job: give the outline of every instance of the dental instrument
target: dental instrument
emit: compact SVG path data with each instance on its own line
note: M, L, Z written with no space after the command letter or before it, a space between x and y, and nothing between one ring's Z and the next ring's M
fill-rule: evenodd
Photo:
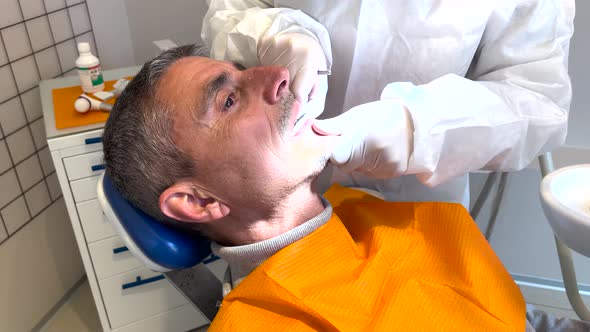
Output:
M113 106L109 104L90 97L83 93L76 100L74 104L75 110L80 113L85 113L90 110L111 111Z

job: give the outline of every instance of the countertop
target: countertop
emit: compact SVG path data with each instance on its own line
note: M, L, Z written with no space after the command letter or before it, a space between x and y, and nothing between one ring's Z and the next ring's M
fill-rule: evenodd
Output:
M99 123L64 129L57 129L55 125L55 118L53 104L52 90L55 89L67 87L76 86L80 84L78 76L71 76L62 78L41 81L39 85L42 106L47 139L89 131L102 128L105 123ZM105 81L114 80L128 76L134 76L141 68L141 66L132 66L134 67L129 67L103 71L103 76Z

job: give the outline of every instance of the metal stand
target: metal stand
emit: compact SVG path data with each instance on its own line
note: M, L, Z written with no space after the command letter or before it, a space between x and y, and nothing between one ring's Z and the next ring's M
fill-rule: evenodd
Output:
M568 299L572 307L578 316L583 320L590 321L590 312L584 303L579 292L578 285L576 278L575 271L570 249L556 237L554 236L562 274ZM553 158L551 153L547 153L539 157L539 161L542 177L543 178L554 170Z

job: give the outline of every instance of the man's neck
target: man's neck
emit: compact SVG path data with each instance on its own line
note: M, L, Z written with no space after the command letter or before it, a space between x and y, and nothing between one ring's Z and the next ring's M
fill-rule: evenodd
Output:
M270 217L266 218L253 218L247 221L239 217L242 215L248 215L248 213L241 214L239 210L219 222L217 227L206 230L207 235L220 244L227 246L232 246L249 244L266 240L282 234L300 225L321 213L325 208L319 194L313 190L311 186L302 186L283 199L274 207Z

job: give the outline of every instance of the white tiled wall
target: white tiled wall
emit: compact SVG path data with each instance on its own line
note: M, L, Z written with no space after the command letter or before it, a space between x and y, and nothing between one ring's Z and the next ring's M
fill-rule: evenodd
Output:
M0 0L0 245L8 239L62 196L46 142L38 85L40 80L48 79L75 74L76 44L83 41L89 42L94 53L97 54L94 37L87 7L86 1L72 0Z

